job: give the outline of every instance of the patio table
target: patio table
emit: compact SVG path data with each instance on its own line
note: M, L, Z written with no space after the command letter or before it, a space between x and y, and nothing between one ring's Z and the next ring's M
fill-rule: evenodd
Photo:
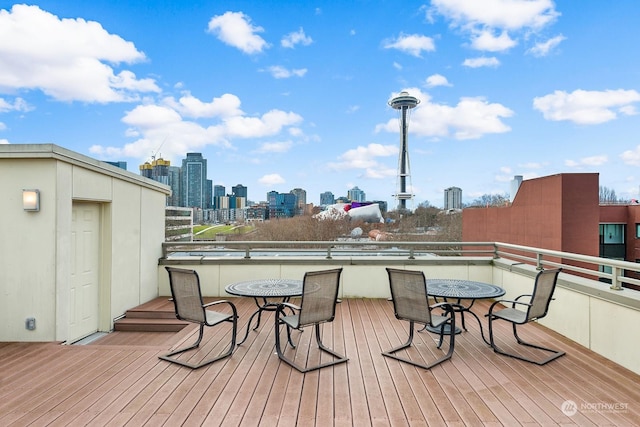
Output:
M245 335L243 339L237 342L239 346L247 339L254 317L258 316L254 331L259 327L261 319L261 315L263 311L275 311L277 306L268 300L270 299L277 298L284 302L288 302L290 298L302 295L302 280L288 279L277 279L267 278L233 283L226 286L225 291L232 295L254 298L257 308L248 321Z
M437 303L439 297L444 301L454 300L460 306L454 306L454 311L461 314L462 328L466 331L464 313L470 313L478 322L483 340L489 344L484 335L482 324L479 318L471 309L476 300L497 298L505 294L505 290L498 286L486 283L468 280L452 279L427 279L427 291L428 295L433 297ZM426 329L434 333L440 333L440 328L435 328L427 326ZM462 304L462 300L467 300L471 302L466 305ZM456 326L456 334L462 332ZM444 325L445 329L449 325Z

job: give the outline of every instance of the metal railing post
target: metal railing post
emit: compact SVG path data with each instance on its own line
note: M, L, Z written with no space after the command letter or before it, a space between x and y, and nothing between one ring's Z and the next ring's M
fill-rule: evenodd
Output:
M612 269L611 274L611 280L612 280L610 289L615 290L622 290L622 287L620 282L618 279L619 272L619 268L615 266L612 266L611 269ZM622 270L621 273L624 274L624 270Z
M542 258L542 254L538 253L536 255L536 269L539 270L543 270Z

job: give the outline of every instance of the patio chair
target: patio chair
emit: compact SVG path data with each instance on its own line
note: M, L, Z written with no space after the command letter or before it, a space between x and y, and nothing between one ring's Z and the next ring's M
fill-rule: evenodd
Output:
M193 369L197 369L205 366L232 355L236 345L237 319L237 311L235 306L231 301L220 300L204 304L201 292L199 277L196 271L192 270L169 267L165 267L169 275L170 286L177 319L199 324L199 335L196 342L190 347L179 349L158 358ZM232 329L230 346L225 352L214 358L203 361L197 364L193 364L171 357L199 347L202 340L205 326L210 327L215 326L223 322L232 322ZM225 303L231 308L231 314L211 310L207 308Z
M346 362L347 358L328 348L322 343L320 325L334 320L340 279L342 268L329 270L308 272L304 275L301 301L299 306L286 302L279 303L276 310L275 321L275 346L279 358L297 370L303 373ZM308 326L314 326L316 342L320 350L333 356L333 360L313 366L302 366L285 356L282 346L280 334L280 325L286 325L288 342L293 349L295 346L291 339L291 329L301 330ZM290 309L292 314L287 314L284 309Z
M409 321L409 337L405 344L382 353L385 356L425 369L429 369L451 358L455 348L455 313L454 308L457 304L442 302L429 305L426 280L423 272L417 271L386 268L388 275L395 316L399 320ZM445 332L450 338L449 348L447 354L430 363L426 364L396 355L395 353L411 346L414 336L415 322L439 330L439 342L436 348L441 349ZM432 313L434 309L444 309L444 315Z
M536 277L532 294L521 295L514 300L500 300L493 302L488 311L490 344L495 352L504 355L539 365L543 365L565 354L565 352L526 342L520 338L517 332L517 325L522 325L546 317L561 269L550 269L539 272ZM514 337L519 344L541 350L551 354L543 360L537 360L518 354L504 351L495 344L493 322L497 320L504 320L512 323ZM495 310L502 303L511 304L511 307ZM528 302L520 301L521 298L528 298ZM521 307L521 310L515 307Z

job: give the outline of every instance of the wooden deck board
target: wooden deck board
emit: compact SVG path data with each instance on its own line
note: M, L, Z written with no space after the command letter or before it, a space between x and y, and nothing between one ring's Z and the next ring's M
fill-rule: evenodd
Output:
M65 346L54 343L0 343L0 426L40 426L206 425L271 426L333 425L337 426L510 425L640 425L640 376L538 325L527 325L521 333L525 338L567 351L567 355L542 367L496 354L482 340L476 320L467 318L467 331L456 336L456 350L452 359L428 371L381 356L381 352L405 342L409 323L395 320L391 303L385 300L345 299L338 307L335 321L323 327L323 342L349 358L349 362L303 375L278 360L274 347L273 316L270 312L231 357L195 371L157 359L159 355L194 342L198 331L193 324L179 332L115 332L86 346ZM200 349L184 357L194 362L219 353L226 346L231 327L208 328ZM293 332L297 348L285 350L302 363L316 363L329 357L318 351L311 327L301 333ZM418 360L431 360L449 348L446 339L442 350L435 349L435 334L416 332L414 346L403 353ZM255 306L251 299L235 298L241 316L240 337ZM508 323L496 324L498 344L515 349ZM562 404L571 399L579 409L574 415L563 414ZM487 309L487 304L477 304L473 309L481 316ZM155 301L148 305L164 310L166 301Z

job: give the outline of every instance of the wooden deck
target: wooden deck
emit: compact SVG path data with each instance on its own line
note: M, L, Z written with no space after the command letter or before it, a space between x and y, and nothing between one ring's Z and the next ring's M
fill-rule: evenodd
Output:
M468 331L457 336L454 358L428 371L381 356L381 352L405 341L408 323L393 318L392 303L385 300L348 299L339 304L336 321L324 327L325 341L350 358L349 362L303 375L279 361L274 351L273 316L269 314L232 357L195 371L160 360L156 356L195 340L198 329L191 325L178 332L114 332L91 344L67 346L54 343L0 343L0 425L5 426L127 426L306 425L328 426L485 425L490 426L579 425L640 426L640 377L578 345L535 324L522 328L522 336L567 351L567 355L542 367L495 354L481 339L478 326L472 317L467 320ZM221 349L230 327L207 329L201 349L192 356L195 361ZM436 351L432 333L419 332L411 356L430 358ZM310 329L293 337L301 340L297 350L315 360L319 356ZM255 307L250 299L235 298L243 326ZM506 323L498 330L505 343L511 332ZM480 304L473 310L480 315L487 311L487 304Z

